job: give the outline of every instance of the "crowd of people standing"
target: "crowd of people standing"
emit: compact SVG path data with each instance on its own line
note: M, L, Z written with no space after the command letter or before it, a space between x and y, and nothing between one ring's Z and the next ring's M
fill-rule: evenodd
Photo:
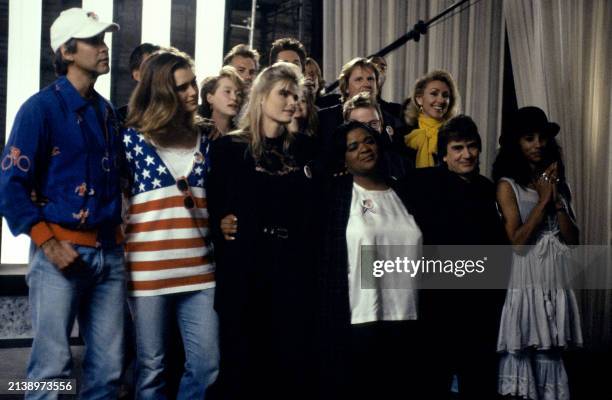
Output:
M493 170L493 182L479 173L482 139L472 118L460 113L460 91L450 73L437 69L418 79L403 105L381 99L387 67L384 57L354 58L341 67L338 93L325 93L321 69L298 40L284 37L271 44L268 66L261 69L259 52L242 43L229 51L218 74L197 82L191 57L177 49L141 44L129 60L136 86L128 104L118 111L94 89L97 77L110 71L104 34L120 28L78 8L63 11L50 28L58 80L29 99L19 110L4 152L0 177L0 211L14 234L29 234L35 248L27 276L34 333L28 380L67 379L71 374L70 333L77 318L86 347L80 391L82 398L115 398L125 374L126 347L134 346L134 396L138 399L236 399L449 398L454 378L459 399L488 399L504 396L542 400L569 399L569 386L561 351L583 343L575 292L563 285L566 251L580 241L561 152L555 137L561 129L537 107L521 107L503 130ZM426 245L509 246L510 290L423 290L414 285L390 288L378 280L371 286L364 284L364 246L403 246L404 255L418 260ZM177 391L169 394L170 358L180 345L184 354ZM56 394L30 391L26 398L53 398ZM178 339L170 327L178 326Z

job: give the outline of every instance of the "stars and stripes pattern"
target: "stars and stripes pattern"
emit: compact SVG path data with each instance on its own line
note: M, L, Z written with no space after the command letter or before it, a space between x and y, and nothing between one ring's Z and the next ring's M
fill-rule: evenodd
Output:
M188 194L182 193L177 186L176 181L153 147L135 129L128 129L123 132L126 159L131 175L131 192L126 231L126 260L129 273L128 288L130 296L148 296L199 290L214 286L214 264L211 259L211 248L209 243L208 216L205 186L209 163L208 158L209 141L202 135L199 152L195 152L193 166L187 179L190 193L195 203L195 207L191 209L185 208L184 199Z

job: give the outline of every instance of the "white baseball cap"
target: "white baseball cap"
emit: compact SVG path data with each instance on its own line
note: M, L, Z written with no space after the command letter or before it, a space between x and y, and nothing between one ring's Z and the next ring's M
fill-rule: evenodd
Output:
M119 25L112 22L100 22L97 15L93 12L89 12L79 8L71 8L61 12L59 16L52 24L50 30L50 41L53 52L56 52L61 46L72 38L81 39L91 38L103 32L114 32L119 30Z

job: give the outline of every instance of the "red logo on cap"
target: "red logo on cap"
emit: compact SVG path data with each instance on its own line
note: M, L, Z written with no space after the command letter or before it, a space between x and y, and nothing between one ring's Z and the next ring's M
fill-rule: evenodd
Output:
M92 12L87 12L87 15L88 17L93 19L97 21L98 19L98 15L96 13Z

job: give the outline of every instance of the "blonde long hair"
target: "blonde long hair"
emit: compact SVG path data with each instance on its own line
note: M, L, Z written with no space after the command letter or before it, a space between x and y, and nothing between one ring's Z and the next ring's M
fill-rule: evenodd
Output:
M239 130L229 133L248 143L254 159L258 160L263 153L263 142L264 134L261 128L262 124L262 109L263 103L267 98L277 82L283 82L289 85L296 85L298 90L300 90L303 82L303 78L301 72L298 67L293 64L285 62L279 62L266 68L255 78L251 90L249 100L246 106L246 110L239 123ZM283 148L286 150L294 139L294 135L286 130Z
M435 70L430 72L416 81L414 87L412 96L405 110L404 117L405 122L410 126L418 126L418 118L420 111L418 104L416 102L416 97L422 96L428 83L434 81L439 81L443 82L449 87L450 93L450 98L447 112L444 117L445 122L459 113L461 98L452 75L448 72L443 70Z
M126 126L133 127L139 131L148 139L159 140L168 134L172 134L179 130L187 128L194 131L198 122L196 112L190 113L185 111L175 89L174 71L182 68L193 69L193 60L185 53L173 48L166 48L153 53L142 65L141 79L131 96L128 107L129 111L126 122Z

